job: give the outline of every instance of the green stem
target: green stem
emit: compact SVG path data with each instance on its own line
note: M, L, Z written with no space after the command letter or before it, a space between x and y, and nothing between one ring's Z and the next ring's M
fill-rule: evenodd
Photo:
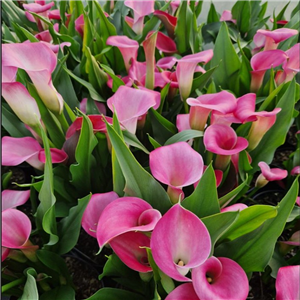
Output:
M189 111L189 106L186 101L186 99L183 99L185 113L187 113L188 115Z
M23 277L19 279L18 279L7 284L2 286L2 293L6 292L8 290L25 282L27 280L25 279L27 278Z
M57 114L55 115L60 123L64 132L64 133L68 130L69 126L69 125L65 117L63 111L61 114Z

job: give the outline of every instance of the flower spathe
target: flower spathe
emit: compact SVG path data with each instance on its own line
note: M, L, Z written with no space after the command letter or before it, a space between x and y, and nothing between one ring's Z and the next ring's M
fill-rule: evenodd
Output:
M276 287L276 300L283 300L300 299L300 284L299 286L300 278L300 265L293 265L295 266L291 266L281 267L278 272L275 285Z
M209 256L211 248L211 241L209 233L202 221L193 213L185 209L178 203L171 208L157 223L152 233L150 246L152 251L153 258L155 262L162 271L172 278L178 281L191 281L191 279L185 276L191 268L194 268L202 264Z
M195 291L192 283L184 283L175 288L166 298L165 300L199 300L199 298L196 293Z
M238 300L244 300L248 297L249 287L248 280L246 274L240 265L231 259L223 257L216 257L212 256L201 265L192 270L192 278L195 291L199 298L199 299L214 300L218 299L223 300L233 299Z

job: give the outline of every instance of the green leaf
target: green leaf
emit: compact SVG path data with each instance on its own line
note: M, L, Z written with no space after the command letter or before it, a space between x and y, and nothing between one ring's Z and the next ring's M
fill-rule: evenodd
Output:
M201 219L203 223L204 223L208 230L211 238L211 242L212 246L211 253L212 256L214 252L214 248L215 244L219 239L232 225L237 220L239 213L239 211L235 211L233 212L228 212L220 213L205 217Z
M211 164L210 164L202 176L196 188L193 193L182 201L182 206L191 211L195 214L200 218L215 214L220 212L220 210L217 193L216 180L215 176L214 171Z
M75 298L75 293L74 289L69 286L67 286L63 285L63 286L56 287L53 289L44 293L40 296L40 300L51 300L55 299L74 300ZM77 0L76 2L78 2Z
M217 247L216 250L215 255L229 257L238 263L246 272L259 271L257 272L263 271L269 262L273 254L276 242L284 229L286 222L295 203L298 192L298 179L296 179L288 192L278 205L278 213L276 217L267 221L257 229L232 241L224 243Z
M208 13L207 20L206 24L217 22L219 22L219 16L217 12L213 3L214 2L211 2L210 9Z
M173 136L166 141L164 145L170 145L179 142L183 141L187 141L194 138L201 137L203 136L203 132L201 131L195 130L189 129L191 130L185 130L178 133Z
M227 26L224 21L222 24L215 43L214 51L214 55L211 61L211 66L219 65L218 71L213 74L213 78L216 85L221 87L223 89L229 89L235 93L235 94L239 94L239 90L238 77L241 65L239 58L231 42L229 35Z
M112 288L102 288L95 293L95 294L85 300L111 300L122 299L139 300L143 300L145 299L144 296L128 291L120 289Z
M177 132L177 130L174 124L173 124L152 108L147 112L151 121L151 123L153 130L154 139L161 144L163 144Z
M20 299L21 300L29 300L27 299L34 300L38 300L39 298L39 296L37 288L36 281L35 277L37 276L36 270L32 268L28 268L23 272L27 275L27 279L22 296Z
M241 211L239 216L237 220L226 233L222 236L222 240L226 239L233 240L252 231L256 229L261 225L267 220L276 217L277 213L277 207L270 206L266 205L253 205Z
M47 245L55 245L58 241L56 221L55 214L55 205L56 199L53 192L53 177L52 162L51 158L50 149L47 137L45 132L41 125L40 125L46 159L44 170L44 178L42 186L39 195L40 204L37 209L36 220L38 229L43 230L50 236Z
M160 147L163 145L160 144L148 134L147 133L148 137L148 138L151 144L154 148L155 149Z
M89 92L92 99L97 100L101 102L105 102L107 101L103 99L89 82L86 81L77 76L72 72L69 70L63 65L63 68L67 73L70 76L82 85L87 88Z
M250 27L250 21L251 11L250 2L248 1L237 1L232 8L231 13L232 11L232 16L237 22L237 27L242 34L244 36L248 31Z
M243 181L247 180L246 179L247 174L252 170L252 167L250 163L249 164L249 159L246 150L244 150L239 153L238 167L239 173L239 174L242 180Z
M178 9L177 14L177 23L175 29L175 40L177 47L178 50L180 54L186 52L189 46L188 40L187 21L187 3L186 1L182 1Z
M77 189L80 193L81 196L84 196L91 192L91 183L92 175L91 171L92 167L92 158L93 160L92 152L95 147L97 143L96 137L94 136L92 124L90 120L87 116L83 115L83 121L80 136L77 145L76 149L75 154L76 163L72 164L70 167L70 172L72 176L72 183Z
M38 42L40 41L32 34L27 30L19 25L20 24L16 24L16 25L23 33L29 41L33 43Z
M166 192L160 184L140 165L114 128L107 124L107 131L114 149L121 168L126 182L125 191L128 196L133 196L141 198L148 202L154 208L158 209L163 213L167 211L171 206L169 198Z
M139 149L143 151L144 153L149 154L149 152L145 147L139 140L135 135L130 132L126 130L124 132L123 130L124 141L128 144Z
M77 206L71 208L68 217L63 218L57 225L58 230L59 242L55 246L55 253L62 255L70 251L76 244L78 240L80 232L81 226L81 222L84 211L91 197L91 193L82 199L78 199L78 203Z
M290 127L293 116L295 100L295 79L291 82L287 83L289 87L279 101L276 107L281 108L281 110L277 115L276 121L274 125L269 129L262 139L258 145L250 154L252 158L252 164L253 168L252 172L255 172L259 169L258 164L261 160L268 164L272 161L276 149L285 142L286 135Z
M216 66L205 72L207 73L202 74L199 76L193 79L192 90L191 88L191 93L195 91L197 88L200 92L201 91L212 76L215 70L218 66Z

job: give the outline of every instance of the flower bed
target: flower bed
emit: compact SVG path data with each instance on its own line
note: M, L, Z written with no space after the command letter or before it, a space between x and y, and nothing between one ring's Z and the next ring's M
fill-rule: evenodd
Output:
M295 300L300 298L299 279L300 213L299 182L300 167L299 78L299 6L295 7L286 19L284 15L288 5L271 18L265 15L268 3L257 1L239 1L219 16L212 2L208 13L202 10L202 2L188 1L108 1L102 6L96 1L74 1L25 3L2 1L2 98L2 294L13 299L106 299L190 299L247 299L270 298ZM200 14L208 16L202 25L197 21Z

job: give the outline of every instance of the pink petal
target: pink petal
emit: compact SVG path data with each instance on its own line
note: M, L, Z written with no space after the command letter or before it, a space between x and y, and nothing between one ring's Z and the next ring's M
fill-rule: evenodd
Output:
M193 285L196 293L200 299L214 300L243 299L243 300L247 298L249 290L248 280L245 272L236 262L228 258L221 257L217 258L213 256L203 263L203 264L192 270L192 275ZM210 278L211 282L209 283L207 278Z
M38 142L34 138L30 137L16 138L6 136L2 138L2 165L7 166L14 166L18 165L32 157L37 156L39 152L42 148Z
M75 21L75 29L81 36L81 37L83 36L84 28L84 18L83 14L79 16Z
M84 212L82 219L82 226L87 233L92 236L96 238L97 238L96 232L98 223L98 221L103 211L106 207L109 204L120 197L114 192L110 192L106 193L98 194L93 194Z
M179 88L182 99L186 99L189 95L191 90L194 72L196 67L198 63L203 62L201 63L206 63L211 60L213 56L213 52L210 48L210 50L206 50L198 53L185 56L178 61L177 70L176 68L176 73L179 85Z
M2 95L8 104L21 121L29 126L33 127L37 126L40 122L41 115L36 102L34 98L30 95L26 88L21 83L17 82L13 82L9 83L2 83ZM20 105L20 98L22 101L22 105Z
M297 231L292 235L288 241L281 241L278 243L281 243L293 246L300 246L300 230Z
M194 268L200 265L208 258L211 248L210 236L207 229L199 218L191 212L183 208L178 204L176 204L163 216L154 229L151 238L151 248L154 260L160 269L170 277L178 281L191 281L191 279L185 277L190 268Z
M296 205L300 206L300 197L297 197L296 199L296 203L294 204L298 204Z
M189 121L189 114L178 114L176 118L176 126L178 130L178 132L180 132L182 131L191 129Z
M41 41L47 42L49 43L53 41L51 40L53 40L51 35L49 31L50 30L46 30L42 32L40 32L34 36Z
M106 207L100 217L98 222L97 231L97 238L100 248L110 241L114 238L124 233L132 231L141 231L145 232L153 230L156 224L161 217L160 212L152 208L150 204L143 200L135 197L124 197L115 200Z
M220 18L220 21L230 21L234 23L235 24L236 24L236 20L232 19L232 15L230 10L224 10Z
M174 32L177 22L177 18L163 11L157 10L155 10L153 14L155 16L159 18L163 24L168 34L171 38L174 38Z
M277 44L299 33L298 32L298 31L294 29L286 28L278 28L280 29L273 30L273 31L261 29L260 29L256 32L270 38Z
M57 149L55 148L51 148L50 151L52 163L61 163L65 162L68 158L68 156L64 150ZM39 153L38 158L41 162L45 163L46 162L46 158L44 149L42 149Z
M165 299L166 300L200 300L195 292L194 288L192 283L185 283L180 285L171 292Z
M19 249L23 248L28 240L31 232L31 223L28 217L22 212L16 209L7 209L2 212L2 246L8 248Z
M156 45L157 49L158 49L165 53L174 53L178 50L177 49L175 42L170 38L161 32L159 31L158 30L157 37Z
M10 249L8 248L2 247L1 256L1 262L3 262L8 256L10 252Z
M63 108L63 100L61 96L54 87L52 82L51 75L56 66L57 60L56 56L50 48L42 43L15 43L11 44L2 44L2 65L6 67L15 67L23 69L26 71L34 84L40 96L47 107L54 112L61 112Z
M2 193L2 211L6 210L7 209L14 208L23 204L26 203L30 196L30 190L23 191L13 190L3 190Z
M143 273L153 271L149 264L148 259L147 250L143 247L150 247L150 238L146 235L140 232L128 232L118 236L110 241L110 245L114 251L121 260L125 264L130 268L138 272L143 272Z
M151 152L149 157L149 161L150 167L152 174L155 178L161 182L171 186L179 188L190 185L194 183L199 180L202 175L203 165L203 161L202 157L198 152L194 150L185 142L179 142L177 143L160 147Z
M15 82L16 78L17 68L15 67L8 67L2 66L2 84L4 83L8 83Z
M276 287L276 300L283 300L300 299L300 284L299 286L300 278L300 265L293 265L295 266L291 266L281 267L278 272L275 285Z
M164 57L158 60L156 65L158 66L156 67L159 67L163 69L172 69L172 67L176 64L177 60L175 57L171 56L166 56L168 57Z
M61 20L60 14L60 10L59 9L55 9L48 12L48 18L51 19L57 20ZM67 13L66 15L68 15Z
M234 211L242 211L244 209L248 208L248 206L242 203L236 203L238 204L234 204L232 205L221 209L221 212Z
M134 40L130 39L126 36L111 36L107 39L106 43L107 45L116 46L120 51L123 57L124 63L127 71L127 73L130 67L130 62L132 58L136 61L137 57L139 46L138 42Z
M50 2L50 3L43 5L39 5L41 4L35 3L23 4L24 9L29 11L32 12L37 13L41 13L47 11L52 7L54 6L54 2Z
M204 134L203 141L206 148L210 152L222 155L230 155L238 153L244 150L248 147L248 142L245 138L239 137L235 133L234 129L226 125L220 124L213 124L207 128Z
M134 11L134 16L135 22L137 18L144 16L146 16L154 12L154 2L153 0L149 1L149 0L144 1L132 0L128 0L124 1L125 6L129 7L130 8Z
M286 170L278 169L280 168L271 168L264 162L259 162L258 165L261 169L263 176L269 181L281 180L287 177L288 173Z
M300 166L295 166L291 171L291 173L289 173L293 176L296 176L300 174Z
M130 68L128 72L128 75L130 79L134 81L136 85L141 85L142 78L146 75L146 69L147 71L146 62L139 62L135 60L132 60Z
M160 98L160 93L152 91L136 89L125 86L120 86L115 94L107 100L107 104L111 111L116 111L119 120L126 129L132 133L135 133L137 124L137 118L145 114L150 108L155 106Z
M287 61L283 65L283 67L286 78L285 80L286 82L292 80L292 79L296 73L300 72L300 60L299 56L300 48L300 43L298 43L293 46L293 47L286 51L286 53L288 56L289 57Z

